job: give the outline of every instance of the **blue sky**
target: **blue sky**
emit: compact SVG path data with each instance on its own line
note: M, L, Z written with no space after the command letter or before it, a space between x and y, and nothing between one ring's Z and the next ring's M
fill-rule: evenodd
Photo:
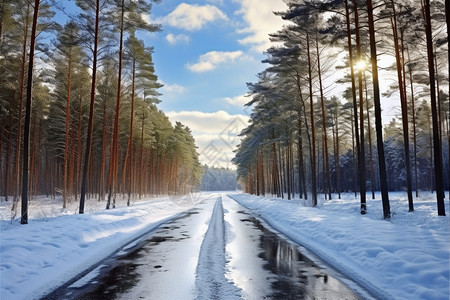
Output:
M264 58L263 51L270 45L268 34L280 29L283 21L271 12L286 10L286 5L280 0L206 0L188 1L163 0L160 4L155 4L149 17L151 22L162 24L163 30L157 33L143 35L146 45L154 47L154 61L157 75L163 84L161 102L158 106L168 115L173 122L180 121L191 128L199 148L201 161L210 165L232 167L229 161L233 156L232 150L238 142L236 135L246 126L249 110L242 107L249 99L243 96L247 93L246 83L257 81L256 74L266 68L260 61Z

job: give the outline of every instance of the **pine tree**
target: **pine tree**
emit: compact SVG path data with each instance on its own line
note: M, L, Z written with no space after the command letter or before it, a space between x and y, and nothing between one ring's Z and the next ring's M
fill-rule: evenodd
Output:
M427 46L428 66L430 83L430 92L432 116L433 128L433 140L434 160L434 164L436 188L437 203L438 215L445 216L444 193L444 184L442 160L442 153L441 142L439 133L440 123L439 125L437 106L435 79L435 65L433 57L434 53L433 53L432 30L431 25L430 2L429 0L425 0L425 17L426 25L425 27Z
M100 0L95 0L95 2L91 2L77 1L77 5L87 14L82 14L82 16L90 26L91 25L89 20L91 20L92 12L94 12L94 25L90 32L93 36L92 47L93 51L92 56L93 61L92 64L92 73L91 88L90 103L88 125L88 129L86 141L84 160L82 175L82 179L80 197L79 213L83 215L84 211L86 192L86 188L90 155L91 149L93 125L94 111L97 69L98 52L100 7Z
M28 71L27 83L26 104L26 111L24 125L24 139L23 137L24 145L23 157L22 176L22 190L21 213L21 224L28 224L28 199L29 169L29 135L31 115L32 90L33 78L33 70L34 56L36 37L37 25L39 10L40 0L35 0L34 6L33 19L31 31L30 50L29 54Z
M384 150L383 139L382 126L381 113L380 94L378 74L377 57L376 43L372 2L371 0L367 0L367 7L369 27L371 60L372 70L372 77L374 93L375 117L375 123L377 139L378 160L381 191L382 196L383 214L385 219L390 219L390 207L387 182Z

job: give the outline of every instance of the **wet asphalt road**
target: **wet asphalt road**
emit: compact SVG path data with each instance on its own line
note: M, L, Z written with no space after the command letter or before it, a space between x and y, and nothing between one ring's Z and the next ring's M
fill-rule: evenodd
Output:
M103 261L93 269L72 280L46 296L45 299L240 299L358 299L365 298L364 293L353 283L335 271L329 269L315 257L291 241L279 234L256 218L245 208L226 196L217 195L203 200L180 217L162 225L136 244L127 245L112 257ZM213 219L220 217L223 226L213 234L212 242L205 239ZM205 255L200 255L202 247L215 252L214 262L204 260ZM213 213L215 204L220 205L220 213ZM225 241L223 246L213 245L221 240ZM220 266L210 265L219 262ZM342 280L348 285L343 285Z

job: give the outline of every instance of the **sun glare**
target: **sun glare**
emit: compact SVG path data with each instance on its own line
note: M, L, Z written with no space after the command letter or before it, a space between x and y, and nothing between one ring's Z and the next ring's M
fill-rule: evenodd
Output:
M355 68L359 71L361 71L365 70L367 65L365 61L361 60L359 61L355 64Z

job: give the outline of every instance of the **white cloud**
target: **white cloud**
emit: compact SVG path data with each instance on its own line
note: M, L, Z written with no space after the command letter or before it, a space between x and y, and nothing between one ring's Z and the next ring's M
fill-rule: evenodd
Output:
M184 93L186 89L182 86L177 84L170 84L163 82L162 81L163 87L160 89L164 92L162 93L173 94L180 94Z
M190 39L189 36L185 35L186 34L181 34L175 35L171 33L170 33L166 35L166 40L172 45L174 45L180 43L189 43Z
M190 70L194 72L204 72L212 70L216 68L220 64L228 63L233 62L239 58L245 59L246 57L242 51L225 52L223 51L212 51L204 54L200 56L198 62L194 64L187 64L186 67Z
M159 20L161 22L170 26L187 30L192 31L201 29L208 23L213 22L219 20L228 20L227 16L219 9L216 6L208 4L200 6L196 4L192 5L185 3L180 3L171 13Z
M247 24L247 26L239 31L239 32L248 36L238 41L244 45L248 45L252 46L252 49L259 52L265 51L270 45L268 34L273 33L282 28L282 25L287 23L279 16L275 16L272 11L283 11L287 10L286 4L281 0L233 0L236 2L241 3L241 8L237 14L241 14L244 20Z
M234 106L242 107L246 104L252 99L246 95L238 95L240 96L231 97L233 98L229 97L224 98L225 101L230 104Z
M246 124L248 117L240 114L232 115L225 111L221 110L216 112L211 113L196 111L181 111L179 112L171 111L165 114L173 121L179 121L186 125L190 127L192 131L204 134L219 134L228 127L230 123L231 123L237 119L241 125L248 125ZM241 129L246 126L241 126Z
M241 114L232 115L222 110L211 113L196 111L185 111L175 112L173 111L166 113L172 122L179 121L190 128L196 141L201 163L213 166L232 167L230 161L234 156L233 150L240 141L238 135L244 128L248 126L248 117Z

